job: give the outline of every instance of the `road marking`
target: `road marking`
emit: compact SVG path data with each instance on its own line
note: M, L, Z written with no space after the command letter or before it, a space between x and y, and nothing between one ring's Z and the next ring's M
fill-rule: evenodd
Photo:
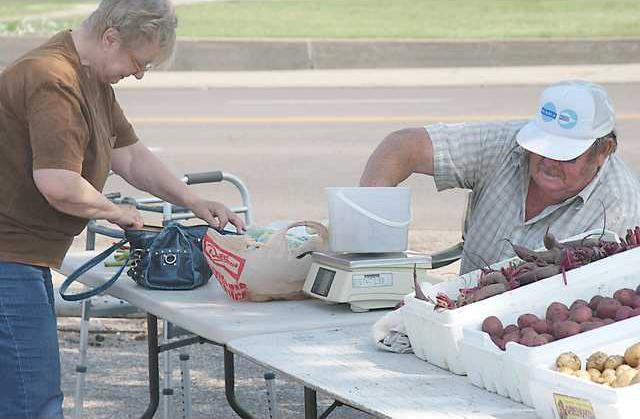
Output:
M262 124L299 124L332 123L338 124L347 123L368 123L423 122L474 122L531 119L531 115L466 115L450 116L444 115L440 116L430 115L386 116L310 116L288 117L136 117L130 118L131 122L136 124L163 125L197 125ZM616 117L616 121L640 121L640 114L623 114Z
M257 99L231 100L227 103L241 105L280 105L303 104L401 104L405 103L410 104L429 104L449 102L451 101L448 99L436 99L432 98L428 99L412 99L408 98L404 99L399 98L395 99L377 99L373 98L365 99L359 99L355 98L353 99Z

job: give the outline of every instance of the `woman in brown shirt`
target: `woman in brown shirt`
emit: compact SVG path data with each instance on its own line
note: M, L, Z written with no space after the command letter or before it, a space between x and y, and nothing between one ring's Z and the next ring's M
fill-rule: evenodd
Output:
M141 79L150 68L167 62L173 54L177 21L170 0L103 0L95 11L75 30L58 33L44 44L24 55L0 74L0 238L0 394L0 418L62 418L62 397L60 389L59 359L50 268L59 266L74 237L84 229L89 219L105 219L124 228L140 228L143 220L135 208L114 205L101 194L110 168L133 186L165 200L188 208L209 224L221 227L230 222L239 230L245 229L242 220L221 203L205 200L195 195L179 180L140 142L117 102L111 85L128 76Z

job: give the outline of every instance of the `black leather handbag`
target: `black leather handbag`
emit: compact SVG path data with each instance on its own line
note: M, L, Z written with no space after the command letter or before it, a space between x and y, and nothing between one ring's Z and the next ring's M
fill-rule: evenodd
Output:
M202 253L202 241L209 225L184 226L175 222L164 227L146 227L140 230L126 230L124 239L120 241L85 263L68 276L61 286L59 291L62 298L68 301L76 301L92 297L107 290L120 276L131 259L131 265L126 273L137 283L147 289L166 290L190 290L204 285L209 279L211 272ZM86 272L109 257L113 253L128 243L130 248L129 257L109 281L88 291L70 295L66 292L70 285ZM224 230L225 235L231 233Z

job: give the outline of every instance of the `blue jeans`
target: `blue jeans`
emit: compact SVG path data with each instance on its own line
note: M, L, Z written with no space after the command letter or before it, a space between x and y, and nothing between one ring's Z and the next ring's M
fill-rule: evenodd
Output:
M62 408L63 395L60 388L60 366L53 292L50 269L24 264L0 262L0 419L58 419L63 417Z

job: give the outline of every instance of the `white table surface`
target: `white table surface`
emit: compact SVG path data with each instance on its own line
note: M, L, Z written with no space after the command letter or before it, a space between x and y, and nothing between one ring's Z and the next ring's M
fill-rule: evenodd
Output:
M423 361L411 354L399 354L382 351L374 347L369 326L342 326L333 328L308 331L298 331L261 336L246 337L229 342L227 346L230 350L259 364L287 375L300 382L309 388L326 393L337 400L380 417L404 419L426 418L431 419L489 419L532 419L536 417L534 409L473 386L465 376L457 376Z
M215 280L198 289L187 291L161 291L142 288L126 275L126 270L117 282L108 290L108 294L128 302L144 311L171 322L195 334L220 344L224 344L233 339L248 336L298 330L305 330L348 325L366 325L370 326L387 312L378 310L364 313L353 313L346 304L330 305L315 299L296 301L278 301L258 303L246 302L234 302L227 296ZM112 276L117 268L106 268L102 262L82 277L79 282L92 286L104 283ZM60 269L61 274L68 275L76 268L100 252L74 252L67 254Z

